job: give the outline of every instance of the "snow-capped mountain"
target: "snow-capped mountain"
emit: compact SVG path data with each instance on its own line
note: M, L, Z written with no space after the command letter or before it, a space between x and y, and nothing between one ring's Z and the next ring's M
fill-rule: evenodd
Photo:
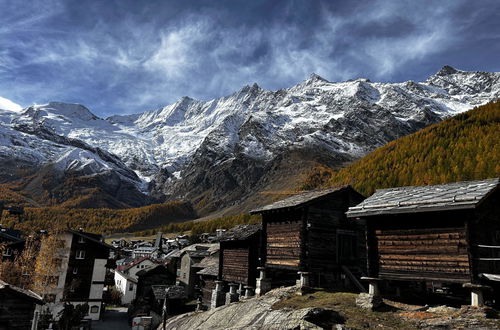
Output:
M21 112L0 111L0 158L2 162L15 159L22 164L36 164L37 168L49 165L58 173L76 173L80 176L115 173L120 180L142 192L158 197L191 199L206 212L229 205L260 189L266 188L273 179L270 174L282 176L283 168L291 168L288 155L294 153L333 165L357 158L390 141L448 117L500 97L500 73L470 72L460 71L447 66L423 82L378 83L363 79L341 82L330 82L314 74L307 80L291 88L274 91L264 90L257 85L247 86L231 95L208 101L200 101L185 97L167 107L134 115L114 116L106 119L98 118L82 105L52 102L48 104L28 107Z

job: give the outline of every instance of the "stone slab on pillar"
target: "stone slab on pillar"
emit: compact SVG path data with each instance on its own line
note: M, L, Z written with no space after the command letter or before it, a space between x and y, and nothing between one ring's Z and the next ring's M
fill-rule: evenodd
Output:
M239 301L239 295L237 291L238 286L239 285L235 283L231 283L230 285L229 283L230 289L230 290L227 294L226 292L226 297L225 304L230 304L230 303Z
M372 277L361 277L361 280L368 281L369 285L369 290L368 294L375 296L379 296L380 294L378 283L379 283L380 279Z
M383 301L381 297L378 284L380 279L372 277L361 277L361 280L368 281L369 287L368 293L360 293L356 298L356 304L358 307L370 310L375 310L383 305Z
M300 271L298 273L300 277L298 281L299 287L299 289L297 293L299 295L303 295L308 293L311 292L310 281L310 272Z
M264 267L258 267L257 270L259 270L260 276L256 280L256 288L255 292L256 296L260 296L266 293L266 292L270 291L271 287L271 279L266 278L266 274L265 269Z
M250 286L246 286L244 287L245 289L245 298L248 299L254 296L254 287Z
M211 302L210 309L211 309L224 305L225 301L225 294L223 291L223 281L215 281L216 285L216 287L212 292Z
M477 307L485 305L484 304L484 291L489 290L491 290L491 287L478 284L466 283L462 286L471 290L471 306Z

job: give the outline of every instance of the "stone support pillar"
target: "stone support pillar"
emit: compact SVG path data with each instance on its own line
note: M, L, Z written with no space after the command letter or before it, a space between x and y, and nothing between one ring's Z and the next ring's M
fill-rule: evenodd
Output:
M224 304L225 300L225 295L223 291L223 281L215 281L216 286L214 290L212 290L211 304L210 307L212 309L220 306Z
M255 289L256 296L260 296L264 294L270 290L271 288L271 279L266 278L266 276L265 267L258 267L257 270L259 270L259 278L256 279L256 291Z
M238 285L237 283L230 283L229 285L230 289L228 293L226 293L226 297L225 304L231 304L229 303L235 302L239 300L239 295L237 291Z
M245 299L248 299L254 296L254 287L250 286L244 286L245 292Z
M311 291L310 282L310 272L300 271L298 273L300 277L298 281L297 282L299 286L299 290L298 293L299 295L303 295L310 292Z
M484 291L487 290L491 290L491 287L478 284L466 283L462 285L465 288L469 288L471 291L471 306L477 307L485 305L484 304Z

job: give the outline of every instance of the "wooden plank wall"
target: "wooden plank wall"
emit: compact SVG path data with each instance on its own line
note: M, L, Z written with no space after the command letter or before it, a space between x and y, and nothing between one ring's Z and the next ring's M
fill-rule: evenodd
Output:
M21 297L17 293L7 292L10 290L3 290L0 293L0 329L10 329L14 330L19 329L30 329L35 307L35 303L28 299Z
M405 279L411 279L446 280L454 282L464 282L470 280L470 274L467 239L465 227L457 227L453 228L434 228L387 230L375 230L379 259L379 274L380 278Z
M201 292L202 294L202 299L203 305L208 306L210 306L211 302L212 292L215 288L215 278L204 276L203 279Z
M302 243L301 237L302 221L298 220L292 221L268 223L266 228L267 236L266 248L267 256L266 264L275 267L280 267L292 269L297 269L299 268Z
M242 283L247 285L249 272L249 248L229 248L224 250L222 276L223 281Z

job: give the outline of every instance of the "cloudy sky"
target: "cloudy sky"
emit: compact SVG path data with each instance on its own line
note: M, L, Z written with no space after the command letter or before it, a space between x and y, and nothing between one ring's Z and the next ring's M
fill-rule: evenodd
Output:
M204 100L226 95L255 82L264 88L273 90L291 86L305 79L314 72L333 82L361 77L377 81L423 80L446 64L465 70L500 71L500 0L379 1L249 0L194 1L142 0L76 0L0 0L0 96L24 106L51 101L79 102L86 105L96 114L104 117L112 114L140 112L171 103L185 95Z

